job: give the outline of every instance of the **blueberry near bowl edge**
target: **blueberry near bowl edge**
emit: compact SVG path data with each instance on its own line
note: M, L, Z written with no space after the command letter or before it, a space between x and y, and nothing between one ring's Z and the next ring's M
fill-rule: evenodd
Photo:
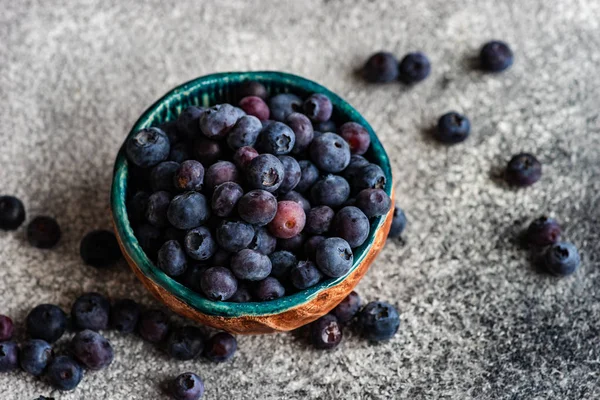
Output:
M311 322L334 308L354 287L362 277L384 244L390 226L393 207L386 215L374 218L371 223L371 231L365 243L354 250L355 260L349 272L342 277L326 280L311 288L276 300L257 303L236 303L211 301L169 277L151 262L140 246L129 222L126 209L126 196L129 167L123 148L119 151L115 164L110 198L112 215L117 238L127 261L136 275L155 297L180 314L205 324L235 333L265 333L291 330ZM272 71L254 72L233 72L213 74L198 78L183 84L170 91L146 110L134 125L128 137L139 130L173 120L186 108L191 105L208 106L212 104L235 101L236 89L243 82L255 80L264 84L272 95L279 93L295 93L305 98L312 93L324 93L331 99L334 109L332 118L339 123L353 121L361 124L367 129L371 138L371 146L366 155L368 159L382 168L387 181L384 189L394 203L390 163L385 150L367 121L351 106L338 96L319 84L291 74Z

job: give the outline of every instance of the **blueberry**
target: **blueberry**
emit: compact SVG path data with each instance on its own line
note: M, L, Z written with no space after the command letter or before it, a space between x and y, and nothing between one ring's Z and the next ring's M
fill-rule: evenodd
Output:
M309 201L302 195L299 193L295 191L291 191L286 193L279 196L279 201L292 201L298 203L306 213L311 209L311 205Z
M383 52L383 51L374 54L368 59L363 69L363 74L365 79L370 82L377 83L383 83L395 80L398 76L398 62L394 55L388 52Z
M353 291L345 298L333 309L331 313L336 316L339 322L343 324L351 321L360 309L361 304L361 300L359 295L354 291Z
M303 290L313 286L317 284L321 280L322 275L315 264L310 261L300 261L297 265L291 268L290 275L291 281L293 285L296 289Z
M209 108L201 115L199 123L202 132L208 139L221 139L225 137L234 126L240 117L241 117L240 110L228 104L220 104Z
M16 343L11 341L7 341L5 342L0 342L0 373L5 372L11 371L19 367L19 363L19 351L18 347Z
M168 335L170 328L170 323L167 315L162 311L155 309L151 309L143 312L140 316L139 322L137 327L139 335L145 340L152 343L157 343L163 341Z
M230 263L231 255L232 254L222 249L218 249L211 260L211 262L214 266L218 266L229 267Z
M314 261L316 258L316 253L317 249L321 242L323 242L326 238L325 236L315 235L316 236L311 236L304 244L304 253L307 258Z
M223 153L223 149L220 143L216 141L208 139L204 137L199 137L194 141L193 146L193 150L194 158L200 162L206 168L207 168L218 160L222 158Z
M313 128L315 132L315 138L317 134L317 132L321 133L322 132L328 132L337 133L338 129L335 122L333 120L330 120L326 121L317 123L313 123Z
M269 257L254 250L248 249L243 249L232 256L231 265L231 269L235 276L239 279L254 281L261 280L265 278L271 273L272 267Z
M368 218L385 215L391 209L391 198L381 189L364 189L357 194L355 204Z
M142 191L138 191L129 199L126 206L129 218L131 224L137 224L145 221L145 216L149 198L150 195L146 192Z
M291 269L298 263L296 256L291 252L283 250L279 250L270 254L269 257L271 261L272 266L271 275L278 279L282 279L286 277Z
M256 232L248 248L259 252L262 254L267 255L271 254L275 250L277 243L276 238L269 234L268 230L264 227L259 227L261 228L256 229Z
M530 224L526 234L528 242L536 246L544 246L551 245L559 241L561 236L561 229L558 223L555 219L544 216L536 219Z
M343 124L340 128L339 134L349 145L351 154L355 154L360 155L364 154L368 149L370 145L370 136L368 131L361 125L355 122L348 122Z
M507 69L513 64L514 58L513 52L507 44L501 41L492 41L485 44L481 49L480 56L481 67L486 70L492 72L500 72Z
M113 361L114 355L113 349L109 342L101 335L91 330L84 330L75 334L70 343L70 350L77 360L87 368L91 370L99 370L107 367Z
M244 192L241 186L234 182L225 182L215 188L211 201L211 207L214 214L220 217L227 217L232 213L238 203Z
M192 106L188 106L179 116L176 122L177 128L186 138L191 139L198 137L201 133L199 123L201 115L204 113L205 109L202 107Z
M210 207L205 196L196 192L188 192L174 197L169 204L167 211L167 218L173 227L182 230L191 229L204 224L210 218Z
M181 163L179 167L175 172L173 177L173 181L175 188L181 191L200 191L203 187L205 175L203 164L195 160L186 160Z
M246 146L244 147L238 148L233 157L234 162L237 167L242 170L246 170L249 166L251 161L260 154L252 147Z
M237 252L247 247L251 242L254 236L255 231L251 225L241 221L225 221L217 228L216 235L216 240L220 247L229 252Z
M173 399L178 400L197 400L201 398L204 392L204 384L198 375L190 372L187 372L180 375L169 384L169 390Z
M257 139L262 129L262 125L260 121L257 117L250 115L246 115L239 119L234 127L230 132L227 138L227 143L231 149L236 150L241 147L248 146L253 146Z
M314 346L319 349L332 349L338 346L343 337L343 333L342 326L334 315L327 314L317 320L310 325L311 335L311 341Z
M291 152L295 144L295 135L292 129L283 123L281 122L273 122L267 126L261 131L256 144L256 148L261 152L277 155L283 155Z
M187 267L186 255L179 242L171 239L163 244L158 253L158 260L157 264L159 268L169 276L177 276L182 275Z
M270 111L268 106L264 100L257 96L248 96L241 99L239 105L242 110L247 114L255 117L262 121L268 120L270 116Z
M253 159L250 163L246 175L247 181L250 186L255 189L261 189L273 192L277 190L281 185L284 179L284 167L280 160L276 157L270 154L261 154Z
M258 282L257 283L254 292L256 299L260 301L268 301L277 299L283 297L285 294L285 289L283 285L275 278L270 276Z
M184 243L185 251L189 257L195 260L207 260L215 254L217 250L217 245L210 231L205 227L199 227L189 231L185 236Z
M373 341L378 341L387 340L393 337L398 330L400 323L400 318L398 312L395 307L388 303L379 301L374 301L369 303L362 309L358 315L358 325L363 336L367 339Z
M369 220L363 212L359 208L352 206L346 206L336 213L332 222L331 228L332 234L345 239L352 248L360 246L365 242L369 234L370 228Z
M11 339L14 331L14 327L12 319L7 316L3 315L0 315L0 342L7 341Z
M50 304L41 304L32 309L26 317L26 326L27 332L31 338L41 339L47 342L52 343L59 339L65 331L67 326L67 318L65 313L58 306Z
M206 186L208 190L212 192L217 186L223 183L228 182L240 182L238 171L236 167L232 162L226 161L218 161L209 167L206 173Z
M435 134L437 140L443 143L452 144L458 143L464 141L470 135L470 122L467 117L456 112L450 112L441 116L438 122Z
M335 213L329 206L323 205L311 209L307 214L306 219L305 230L307 233L319 235L328 232Z
M7 196L0 196L0 230L15 230L24 222L26 214L23 203L17 197L5 195Z
M31 339L22 344L19 355L19 362L22 369L26 372L34 376L40 376L46 368L53 354L51 345L46 342L46 341L38 339Z
M352 155L350 161L349 165L342 171L342 175L348 182L352 182L355 176L357 175L361 168L366 166L370 164L370 162L360 155Z
M257 189L259 190L253 190L247 193L239 200L237 209L240 217L247 222L254 225L263 226L269 223L275 216L277 212L277 200L272 194L264 190Z
M314 139L310 146L309 153L311 161L320 169L326 172L333 173L341 172L343 170L348 166L351 157L349 144L341 137L334 133L323 133L322 135Z
M223 362L229 360L234 354L237 349L237 342L234 336L226 332L218 332L208 340L204 353L205 357L214 362Z
M271 114L271 118L277 121L285 121L287 117L295 111L299 111L302 107L302 101L297 95L286 93L284 93L271 97L268 102Z
M553 244L547 248L543 256L542 262L545 269L552 274L558 276L566 276L572 274L579 268L580 262L580 256L576 247L572 243L564 242L560 242Z
M301 177L299 182L295 188L296 191L302 193L306 192L317 180L320 174L318 168L314 164L307 160L300 160L299 164L301 171Z
M290 238L281 238L277 240L277 249L282 250L289 251L295 254L300 257L302 254L303 248L306 241L306 236L302 231L296 235Z
M353 262L353 253L347 241L338 237L331 237L320 243L317 247L315 260L321 272L328 277L336 278L344 275L351 269Z
M151 187L153 191L175 191L174 180L174 176L180 165L178 162L170 161L163 161L152 168L150 176L150 181Z
M54 218L46 216L37 216L29 224L27 228L27 238L30 245L42 249L48 249L54 247L59 241L62 235L60 227Z
M286 193L292 190L296 187L300 180L301 176L301 170L298 161L294 158L290 156L278 156L284 167L284 178L282 183L278 190L278 193Z
M291 128L295 136L295 143L291 153L295 154L300 154L307 150L314 137L314 132L312 124L308 117L303 114L296 112L294 112L287 117L285 121L287 125Z
M197 357L202 351L204 347L204 343L201 330L195 327L190 326L186 326L175 330L169 335L166 346L168 354L175 359L180 360L191 360Z
M130 333L134 331L139 319L141 310L139 305L134 301L130 299L122 299L112 304L110 315L110 326L117 331L124 333Z
M316 182L310 190L312 203L316 205L324 205L332 207L337 207L343 204L350 197L350 185L343 177L336 175L328 174Z
M150 258L154 258L158 251L160 244L161 233L159 229L149 224L142 224L134 230L135 235L142 249L147 253Z
M527 153L521 153L512 157L507 166L506 171L506 180L512 185L522 187L530 186L539 180L542 174L542 166L541 164L534 155Z
M80 255L85 263L97 268L102 268L115 264L122 256L122 255L119 245L115 236L111 231L105 230L96 230L86 234L80 244Z
M252 300L252 296L250 290L250 289L246 283L242 282L238 282L238 287L236 291L233 296L228 299L229 302L242 303L249 302Z
M271 234L277 238L288 239L300 233L304 228L306 220L306 216L302 206L295 202L291 201L281 201L277 203L277 211L275 216L271 222L268 225Z
M393 217L390 229L388 234L388 238L392 238L399 237L406 227L407 221L406 217L403 210L396 204L394 210Z
M181 163L191 158L190 149L190 144L185 142L181 142L171 146L170 152L167 160L172 162Z
M222 267L215 266L207 269L202 275L201 280L201 287L202 291L207 298L214 301L225 301L232 297L237 290L237 281L235 277L229 269Z
M50 384L58 390L66 391L73 390L80 382L83 376L83 370L79 363L72 358L71 357L62 355L53 359L48 366L46 375Z
M265 100L268 98L268 92L264 85L257 81L244 81L238 89L238 97L241 98L249 96L255 96Z
M169 223L167 215L167 211L171 202L172 196L169 192L164 191L161 191L151 194L148 201L148 206L146 210L146 218L149 223L154 226L158 228L163 228L167 227Z
M401 61L399 65L399 79L406 84L413 84L424 80L429 76L431 69L431 64L426 55L420 52L415 52L411 53L408 53Z
M71 320L74 328L81 330L87 329L95 331L106 329L108 326L110 310L110 304L107 298L98 293L90 292L91 293L86 293L77 298L72 307L71 312Z
M153 127L143 129L137 132L126 141L126 151L129 161L138 166L144 168L150 167L155 165L162 161L165 161L169 155L170 149L170 144L166 133L158 128Z
M382 168L375 164L371 163L365 166L360 167L350 182L352 189L356 192L369 188L374 188L383 189L386 184L386 178L384 174Z
M180 282L187 287L194 291L198 293L202 293L201 286L201 281L202 275L210 266L203 264L193 264L189 265L185 272L180 278Z
M304 112L312 121L317 122L324 122L329 120L332 114L333 108L332 104L330 100L326 95L318 93L314 93L305 100L303 107Z

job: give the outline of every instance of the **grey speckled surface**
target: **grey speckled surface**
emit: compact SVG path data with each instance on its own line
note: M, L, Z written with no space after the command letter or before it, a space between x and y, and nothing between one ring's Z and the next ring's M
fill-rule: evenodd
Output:
M195 370L206 380L206 399L334 399L591 399L600 397L600 273L598 269L600 185L600 22L600 4L597 0L509 1L442 0L262 2L172 1L123 2L113 1L48 2L3 0L0 15L0 180L3 193L15 193L25 201L29 215L42 213L56 216L64 229L64 239L55 251L39 251L24 244L23 231L0 235L0 311L21 322L29 309L39 302L54 302L68 309L77 294L95 289L114 297L129 295L147 304L154 303L124 265L105 274L83 266L77 254L79 239L89 229L109 226L107 203L113 157L136 117L159 96L178 83L214 71L272 69L296 73L329 86L361 111L380 135L394 163L398 198L411 221L403 241L390 242L358 289L365 299L388 299L397 305L404 320L398 337L375 347L349 333L340 348L330 353L317 353L291 334L239 338L239 351L231 363L216 365L202 361L175 363L138 338L107 333L117 352L114 364L106 371L89 373L73 394L51 394L59 399L161 399L158 382L185 370ZM581 247L583 266L575 276L560 280L537 273L514 242L515 234L528 219L541 213L551 213L564 223L567 237ZM408 91L399 85L369 86L357 80L352 72L373 50L388 49L399 55L415 48L427 52L433 63L432 77ZM544 163L544 178L531 189L514 191L492 178L512 153L523 150L534 152ZM453 108L467 113L473 121L473 136L465 143L448 149L434 143L424 134L439 114ZM500 37L513 45L517 62L507 74L489 77L471 69L469 61L484 40ZM52 392L48 386L21 373L0 374L1 399L29 399Z

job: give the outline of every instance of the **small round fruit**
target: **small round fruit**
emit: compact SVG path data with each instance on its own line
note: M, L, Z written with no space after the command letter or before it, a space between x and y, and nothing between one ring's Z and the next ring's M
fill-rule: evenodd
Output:
M333 219L335 214L332 208L326 205L313 207L307 214L306 218L305 231L311 234L320 235L325 233L329 231Z
M130 333L134 331L137 325L141 311L140 306L134 300L128 299L122 299L112 304L110 315L110 326L114 329L122 333Z
M302 160L298 162L301 170L301 175L300 180L296 186L295 191L303 193L310 189L314 183L319 179L320 173L317 167L311 162L307 160Z
M298 235L304 228L306 220L306 216L304 210L298 203L291 201L280 201L277 205L277 212L275 216L268 226L271 233L277 238L288 239Z
M355 122L348 122L341 125L339 134L349 145L351 154L355 154L360 155L366 153L370 145L370 136L368 131L361 125Z
M211 200L211 206L213 213L219 217L227 217L233 212L238 202L244 193L243 188L238 183L232 182L225 182L215 188Z
M269 99L268 103L270 110L271 114L271 118L276 121L285 121L287 117L295 111L299 111L302 107L302 100L297 96L293 94L286 93L282 93L274 96Z
M386 184L386 178L384 173L380 166L372 163L359 168L353 176L350 182L352 190L357 193L364 189L373 188L383 189Z
M19 364L24 371L34 376L40 376L45 370L53 354L52 347L46 341L39 339L30 339L21 345L19 356Z
M564 242L558 242L548 247L543 256L543 265L546 270L552 274L558 276L565 276L573 273L580 267L580 256L576 247L572 243Z
M233 160L235 164L240 170L245 171L249 166L251 161L260 154L252 147L248 146L244 146L236 150L236 151L233 157Z
M340 136L334 133L328 132L316 137L311 144L309 150L310 159L318 168L326 172L333 173L338 173L345 169L349 164L351 155L348 143Z
M257 96L248 96L241 99L239 105L241 109L249 115L253 116L257 118L261 121L265 121L269 119L270 115L270 111L268 106L264 100Z
M272 267L269 257L254 250L248 249L244 249L232 256L231 264L230 266L233 273L237 278L252 281L258 281L266 278L271 273Z
M27 238L29 243L33 246L42 249L49 249L55 246L59 241L62 235L60 227L55 219L47 216L38 216L30 222L27 228Z
M267 191L258 189L249 192L242 196L238 203L237 208L239 216L248 223L259 226L267 225L275 216L277 212L277 200L274 195Z
M187 261L185 252L178 241L173 240L169 240L162 245L158 253L157 266L166 274L173 277L182 275L185 271L187 267Z
M202 351L204 347L204 342L201 330L195 327L189 326L185 326L175 330L168 336L166 347L168 354L175 359L184 361L187 360L191 360L197 357Z
M454 144L466 140L470 133L471 125L469 119L465 116L453 111L442 115L438 121L435 136L438 141L448 144Z
M241 147L254 145L260 133L263 128L261 122L257 117L250 115L246 115L239 119L234 127L229 133L227 137L227 142L230 148L236 150Z
M367 61L363 69L363 74L365 79L370 82L377 83L383 83L395 80L398 76L398 62L395 56L388 52L379 52L372 55Z
M11 339L14 331L14 325L12 319L7 316L3 315L0 315L0 342L7 341Z
M237 290L238 283L235 277L229 269L217 266L209 268L202 274L201 283L201 287L202 291L207 298L214 301L225 301L232 297Z
M201 116L199 122L201 131L208 139L218 140L224 138L231 130L241 116L240 110L228 104L224 103L208 108Z
M520 187L524 187L532 185L540 179L542 174L542 166L535 156L529 153L521 153L512 157L507 166L506 171L506 178L509 184Z
M291 252L283 250L279 250L270 254L269 257L271 261L272 267L271 275L278 279L282 279L288 276L289 272L298 262L296 256Z
M361 304L361 300L359 295L354 291L353 291L332 310L332 314L336 316L339 322L343 324L350 322L358 312L360 308Z
M197 137L201 134L199 123L200 117L204 112L206 108L195 106L190 106L180 113L176 121L176 126L179 132L181 132L185 138L190 139Z
M391 209L391 198L381 189L364 189L357 194L355 205L369 218L385 215Z
M370 230L370 224L368 219L364 213L359 208L352 206L346 206L336 213L332 222L331 229L333 235L340 237L346 240L351 247L354 248L362 245L368 237Z
M79 363L72 358L71 357L62 355L53 359L48 366L46 375L50 384L57 389L65 391L73 390L80 382L83 376L83 370Z
M330 99L326 95L318 93L314 93L306 99L303 105L304 112L312 121L317 122L323 122L327 121L331 118L333 107Z
M190 258L201 261L210 259L216 252L218 248L216 243L209 229L205 227L198 227L187 232L184 239L184 243L185 251Z
M283 123L275 121L275 122L269 124L263 128L258 137L256 145L257 150L263 153L267 153L275 155L284 155L290 153L295 145L295 135L292 129Z
M73 325L76 329L83 330L87 329L97 331L106 329L108 326L110 311L110 303L108 299L99 293L91 292L79 296L74 303L71 310L71 320Z
M406 84L413 84L422 81L428 77L431 71L431 64L426 55L420 52L414 52L406 55L401 61L399 65L399 79Z
M292 201L298 203L306 213L311 210L311 203L301 194L295 191L291 191L286 193L279 195L278 200L281 201Z
M278 156L279 159L282 163L284 167L284 178L282 183L278 190L278 193L286 193L292 190L296 187L300 180L301 176L301 170L299 165L295 158L288 156Z
M332 349L338 346L343 337L343 333L342 326L334 315L327 314L314 322L310 325L311 333L311 340L314 346L319 349Z
M302 153L308 148L314 137L314 133L313 126L308 117L303 114L295 112L288 116L285 122L291 128L295 135L295 143L291 153L298 155Z
M310 260L314 261L316 258L316 253L317 249L321 242L322 242L327 238L324 236L316 235L310 237L304 244L304 255Z
M258 282L257 282L254 293L257 300L262 301L268 301L277 299L283 297L285 294L285 289L283 285L275 278L270 276Z
M0 373L5 372L11 371L19 367L18 360L19 350L17 344L12 341L7 341L5 342L0 342Z
M144 168L150 167L166 160L169 155L170 149L170 145L169 140L165 132L155 127L151 127L140 130L131 136L126 143L126 153L129 161L138 166Z
M166 228L169 224L167 212L172 198L171 193L164 191L158 191L149 196L148 205L146 211L146 220L152 225L158 228Z
M70 343L70 348L71 352L79 362L89 369L94 370L99 370L107 367L113 361L114 355L113 349L109 342L101 335L96 332L89 330L84 330L75 334Z
M211 165L217 161L222 158L224 145L214 140L210 140L203 136L202 136L193 141L193 152L194 158L200 162L206 169Z
M561 236L561 228L555 219L544 216L542 216L533 221L528 228L526 234L528 242L536 246L546 246L551 245L559 241Z
M393 337L399 329L400 319L398 312L395 307L388 303L379 301L373 301L368 304L362 309L358 315L358 325L363 336L367 339L373 341L378 341L387 340Z
M256 230L255 236L248 247L249 249L257 251L263 254L267 255L271 254L275 250L277 243L277 239L271 235L266 227L261 227Z
M23 203L17 197L5 195L7 196L0 196L0 230L16 230L24 222L26 214Z
M152 168L150 175L150 184L151 188L154 192L163 190L168 191L175 191L174 180L174 176L176 172L180 166L179 162L169 161L163 161Z
M173 176L173 181L175 188L181 191L199 191L203 188L205 172L204 167L200 162L194 160L186 160L181 163Z
M67 319L66 315L62 309L55 305L49 304L41 304L32 309L26 317L26 326L27 332L31 338L41 339L47 342L52 343L59 339L65 332L67 325Z
M204 354L205 357L214 362L223 362L229 360L233 356L237 349L237 342L234 336L226 332L218 332L209 339L206 344Z
M206 188L211 192L219 185L226 182L239 182L240 180L239 174L237 169L235 165L231 162L227 161L218 161L210 166L207 170L205 180Z
M248 247L254 237L255 231L251 224L241 221L225 221L216 229L216 240L221 248L229 252L236 252Z
M177 229L182 230L192 229L204 224L210 218L211 210L207 200L203 194L192 191L175 196L170 202L167 209L167 218L170 224Z
M198 400L204 395L204 384L198 375L190 372L187 372L180 375L169 383L169 390L171 395L174 400Z
M170 324L168 316L163 311L155 309L150 309L141 313L137 329L139 335L145 340L152 343L158 343L164 340L168 335L170 328Z
M281 185L284 179L285 172L284 167L280 160L272 154L262 154L252 159L246 172L247 183L254 189L262 189L271 192L275 192Z
M323 241L317 246L316 257L316 263L322 273L329 277L336 278L344 275L351 269L353 262L353 254L350 245L344 239L337 237L332 237Z
M404 211L396 204L393 215L391 226L388 234L388 238L395 238L400 236L406 227L407 221Z
M316 182L312 187L310 191L312 204L319 205L323 205L333 207L339 207L347 201L350 195L350 185L343 177L336 175L328 174Z
M300 261L297 265L291 268L290 274L290 278L293 285L296 289L302 290L306 289L315 285L319 282L322 277L322 274L314 263L310 261Z
M492 41L485 44L481 50L480 57L481 67L485 70L492 72L500 72L505 70L513 64L514 60L513 52L507 44L501 41Z

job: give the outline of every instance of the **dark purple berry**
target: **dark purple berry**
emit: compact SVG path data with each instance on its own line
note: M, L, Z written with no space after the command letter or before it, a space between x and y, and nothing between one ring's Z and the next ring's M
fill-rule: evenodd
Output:
M232 297L237 290L238 283L235 277L229 269L222 267L216 266L207 269L202 275L201 280L201 287L202 291L207 298L214 301L225 301Z
M325 133L320 136L315 138L311 144L309 150L310 159L318 168L326 172L333 173L341 172L343 170L348 166L351 157L349 145L342 137L334 133Z
M527 153L521 153L512 157L507 166L506 171L506 180L512 185L522 187L530 186L539 180L542 174L542 166L541 164L534 155Z
M406 217L402 209L396 204L394 210L393 217L390 229L388 234L388 238L395 238L400 236L406 227L407 221Z
M542 262L542 266L550 273L557 276L565 276L574 273L580 267L580 256L576 247L572 243L564 242L558 242L548 247L543 255Z
M284 174L285 174L283 165L278 158L270 154L262 154L252 159L246 172L247 183L254 189L261 189L273 192L277 190L281 185L284 179Z
M154 127L143 129L137 132L126 141L126 151L129 161L138 166L144 168L150 167L155 165L162 161L165 161L169 155L170 149L170 144L167 135L161 129Z
M252 147L246 146L238 149L235 153L233 157L234 162L240 170L246 170L249 166L251 161L260 154Z
M205 181L207 189L212 192L217 186L226 182L240 182L238 171L236 167L232 162L226 161L218 161L209 167L206 173L206 177Z
M318 93L314 93L305 100L303 107L304 112L312 121L317 122L324 122L329 120L332 114L333 108L332 104L330 100L326 95Z
M225 182L215 188L212 196L211 203L213 213L219 217L229 217L237 205L244 192L241 186L234 182Z
M182 162L173 177L173 180L175 188L181 191L200 191L203 187L205 175L204 167L200 162L193 160L187 160Z
M399 79L406 84L413 84L424 80L429 76L431 69L431 64L426 55L420 52L415 52L411 53L408 53L401 61L399 65Z
M328 277L336 278L344 275L351 269L353 262L353 254L350 246L346 240L338 237L332 237L325 240L318 245L317 248L315 260L321 272Z
M55 388L64 391L73 390L80 382L83 376L83 370L79 363L70 357L62 355L55 358L49 363L46 376L50 384Z
M198 375L190 372L187 372L180 375L169 384L169 390L173 399L178 400L197 400L201 398L204 393L204 384Z
M70 349L75 358L87 368L91 370L99 370L107 367L113 361L114 353L111 345L103 336L91 330L84 330L77 333L70 342Z
M180 163L191 158L191 154L190 152L191 148L190 144L185 142L181 142L171 146L171 147L168 159L166 160L174 162Z
M30 245L42 249L48 249L54 247L59 241L62 235L60 227L54 218L46 216L37 216L29 224L27 228L27 238Z
M231 130L242 115L240 114L240 110L228 104L220 104L209 108L201 115L199 123L201 131L207 138L216 140L224 138Z
M5 372L11 371L18 368L19 364L18 356L20 352L16 343L11 341L7 341L5 342L0 342L0 373Z
M83 330L87 329L95 331L103 330L108 328L109 317L110 313L110 303L108 299L99 293L92 292L86 293L77 298L72 307L71 312L71 320L73 327L79 330Z
M528 242L536 246L546 246L551 245L559 241L561 236L561 228L555 219L543 216L533 221L530 225L526 234Z
M187 360L191 360L197 357L202 351L204 347L204 342L202 332L198 328L190 326L186 326L172 331L167 340L166 348L169 355L175 359L184 361Z
M257 150L263 153L267 153L277 155L283 155L291 152L295 144L295 135L291 128L281 122L274 122L263 128L258 138L256 145Z
M141 311L140 306L134 301L130 299L122 299L112 304L110 315L110 326L114 329L122 333L130 333L134 331L139 319Z
M168 226L169 222L167 216L167 211L171 202L172 196L169 192L164 191L160 191L154 193L149 197L148 204L146 211L146 218L149 223L154 226L158 228L164 228Z
M374 188L383 189L386 184L386 178L384 174L382 168L375 164L371 163L365 166L360 167L350 182L353 191L359 192L364 189L370 188Z
M276 249L277 242L276 238L271 235L265 227L261 227L256 230L255 236L252 241L248 247L249 249L257 251L263 254L268 255L272 253Z
M301 176L301 170L299 165L295 158L288 156L278 156L279 159L282 163L284 167L284 178L282 183L278 190L278 193L286 193L292 190L296 187L300 180Z
M458 143L464 141L469 136L471 127L469 119L467 117L456 112L450 112L445 114L439 119L436 131L436 139L443 143L452 144Z
M331 230L333 235L340 237L347 241L349 245L353 248L360 246L366 241L370 231L370 226L369 221L365 214L358 208L353 206L346 206L336 213L331 225Z
M307 150L314 137L314 132L312 124L308 117L300 113L294 112L288 116L285 122L291 128L295 135L295 143L291 153L295 154L300 154Z
M324 205L313 208L307 213L306 220L305 231L308 233L318 235L323 234L329 231L335 212L328 206Z
M193 264L189 265L185 272L180 278L180 282L192 290L198 293L202 293L201 286L201 281L202 275L210 266L203 264Z
M0 342L7 341L11 339L14 331L14 327L12 319L7 316L3 315L0 315Z
M39 376L43 374L53 354L52 347L46 341L38 339L30 339L21 345L21 348L19 354L19 364L24 371L34 376Z
M152 343L157 343L166 339L170 329L170 324L168 316L162 311L154 309L143 311L140 317L137 329L140 336L145 340Z
M16 197L6 195L8 196L0 196L0 230L16 230L24 221L26 215L23 203Z
M80 244L80 255L86 264L98 268L102 268L115 264L122 256L122 255L119 245L115 236L111 231L105 230L96 230L86 234Z
M193 139L197 137L201 134L199 122L201 116L204 112L206 108L195 106L190 106L183 111L179 116L176 122L177 128L187 139Z
M282 279L288 276L289 272L298 262L296 256L291 252L283 250L279 250L270 254L269 257L271 261L272 267L271 275L279 279Z
M297 203L302 207L306 214L311 208L311 205L309 201L302 195L299 193L295 191L291 191L286 193L279 196L279 201L292 201Z
M391 198L381 189L364 189L357 194L356 199L355 206L359 208L369 218L387 214L391 207Z
M353 291L333 309L331 313L336 316L339 322L343 324L350 322L358 312L360 308L361 304L361 300L359 295L354 291Z
M234 336L226 332L218 332L207 341L204 353L205 357L214 362L222 362L226 361L232 357L237 349L237 342Z
M255 232L253 227L249 224L241 221L225 221L217 228L216 235L216 240L220 247L229 252L236 252L248 247L252 240Z
M254 281L262 280L268 276L271 272L272 266L269 257L254 250L248 249L243 249L232 256L231 263L231 269L235 276L239 279Z
M285 121L288 116L294 112L301 110L303 101L297 96L293 94L283 93L278 95L271 97L268 102L272 119L278 121Z
M513 64L514 58L513 52L507 44L501 41L492 41L485 44L481 50L480 57L481 67L485 70L492 72L500 72L507 69Z
M127 210L129 218L131 224L137 224L145 221L145 216L150 195L146 192L142 191L138 191L128 200L127 205Z
M370 162L360 155L352 155L349 165L342 171L342 175L350 184L361 168L370 164Z
M32 338L41 339L47 342L52 343L59 339L65 331L67 326L67 319L66 315L62 309L55 305L49 304L41 304L32 309L27 316L26 321L26 327L28 335Z
M280 201L277 205L277 211L275 216L271 222L268 225L271 234L277 238L288 239L300 233L304 228L306 220L306 216L304 210L298 203L291 201Z
M358 325L363 336L367 339L373 341L378 341L387 340L393 337L398 330L400 323L400 319L397 309L390 304L385 302L374 301L369 303L362 309L358 315Z
M275 216L277 212L277 200L272 194L264 190L257 189L249 192L242 196L238 203L237 209L240 217L248 223L259 226L263 226L269 223Z
M187 232L184 239L184 243L185 251L189 257L195 260L207 260L215 254L217 250L217 245L209 229L205 227L198 227Z
M317 249L321 242L323 242L326 238L325 236L315 235L316 236L311 236L304 244L304 251L305 255L309 260L313 260L313 262L316 258L316 253Z
M236 291L233 296L228 299L229 302L242 303L249 302L252 300L252 296L249 288L247 284L243 282L238 282L238 287Z
M296 289L303 290L313 286L317 284L321 280L322 275L315 264L310 261L301 261L295 266L291 268L290 275L291 281L293 285Z
M210 217L210 208L205 196L199 193L191 191L174 197L170 203L167 210L167 217L172 226L181 230L185 230L194 228L204 224Z
M363 74L365 79L370 82L377 83L383 83L395 80L398 76L398 62L394 55L388 52L379 52L372 55L367 61L363 69Z
M187 267L187 262L186 255L180 243L174 240L170 240L163 244L158 253L157 266L168 275L172 277L182 275Z
M310 192L312 204L319 205L324 205L332 207L337 207L343 205L350 195L350 185L343 177L336 175L328 174L316 182L312 187Z
M340 131L339 135L349 144L351 154L355 154L360 155L364 154L368 149L370 145L370 136L368 131L361 125L355 122L347 122L340 127Z
M302 232L301 232L296 235L290 238L281 238L277 240L277 248L280 250L285 250L293 253L299 256L301 256L306 239L306 235Z
M316 182L319 177L320 173L318 169L314 164L307 160L300 160L299 164L301 171L301 177L299 182L296 186L295 190L300 193L306 192Z
M220 143L216 141L208 139L204 137L199 137L194 141L193 146L193 150L194 158L200 162L206 169L211 165L217 161L222 158L223 152L222 148Z
M265 100L268 98L268 92L264 85L257 81L246 81L241 84L238 90L238 94L239 98L243 98L249 96L255 96Z
M263 128L261 122L257 117L250 115L246 115L239 119L234 127L227 136L227 143L231 149L236 150L241 147L248 146L253 146Z
M152 168L150 176L150 181L151 187L154 192L161 191L175 191L174 180L174 175L181 165L177 162L171 161L163 161Z
M268 106L264 100L257 96L248 96L243 98L242 98L239 104L240 108L247 114L255 117L262 121L268 120L270 116L270 111Z
M336 317L330 314L327 314L314 322L310 325L311 333L311 340L313 345L319 349L332 349L338 346L343 337L342 327Z
M277 299L283 297L285 294L285 289L283 285L275 278L270 276L258 282L257 282L254 293L257 300L262 301L268 301Z
M322 132L328 132L337 133L338 129L335 122L333 120L330 120L326 121L317 123L313 123L313 127L315 134L314 138L315 137L317 136L317 133L322 134Z

